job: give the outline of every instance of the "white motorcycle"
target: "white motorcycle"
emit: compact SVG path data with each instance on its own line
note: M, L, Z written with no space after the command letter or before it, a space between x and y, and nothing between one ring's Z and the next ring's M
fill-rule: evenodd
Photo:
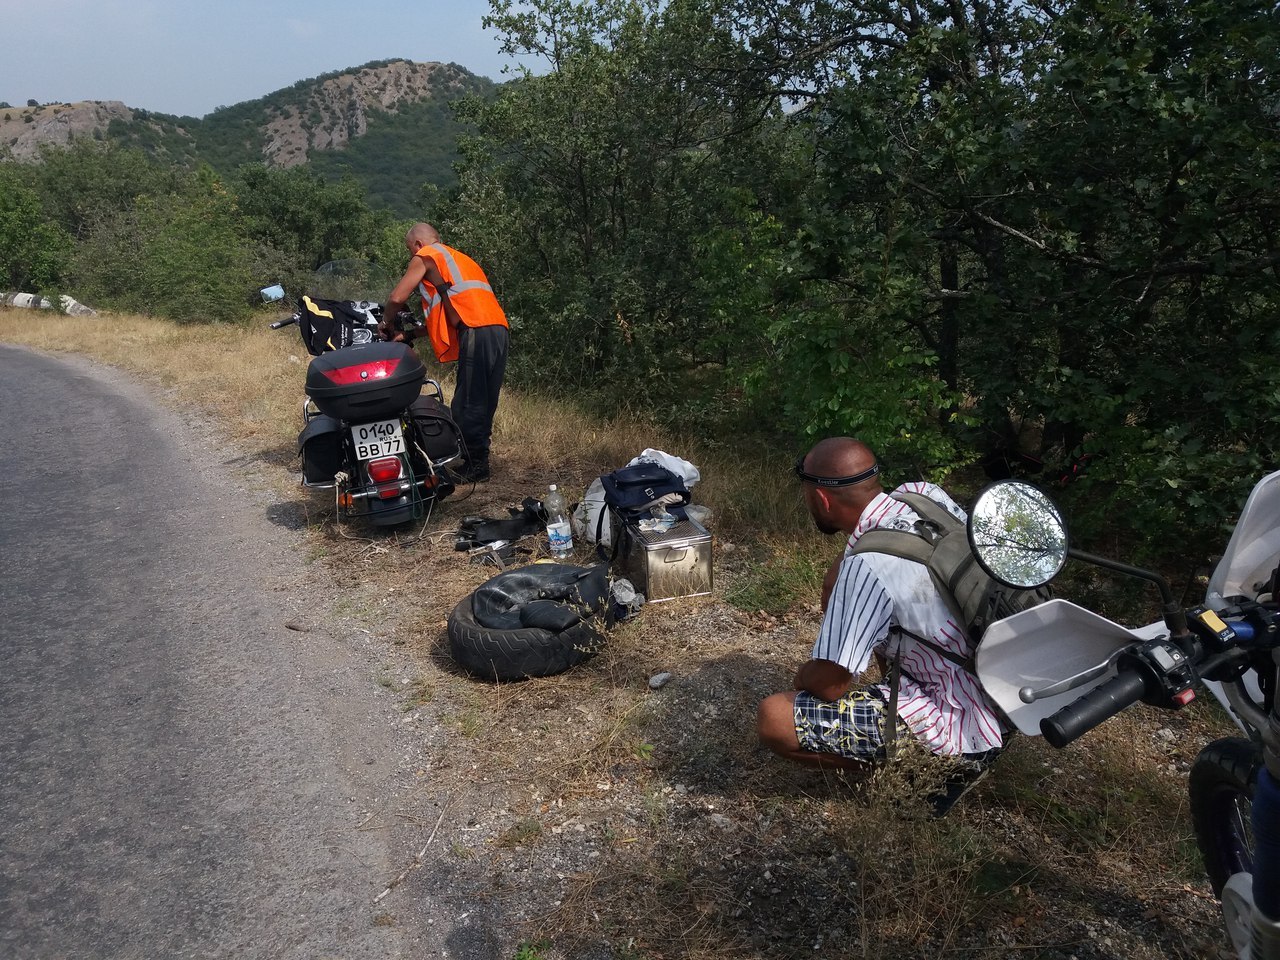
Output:
M1069 557L1150 581L1161 590L1164 620L1132 630L1063 599L1052 600L997 622L986 630L976 658L976 671L985 690L1021 733L1043 736L1058 749L1137 702L1175 710L1194 699L1196 685L1204 686L1223 704L1244 735L1212 742L1199 753L1189 777L1190 807L1195 833L1214 892L1221 898L1226 930L1240 960L1280 960L1280 712L1276 698L1280 659L1280 471L1264 477L1250 494L1225 552L1210 580L1204 602L1187 610L1178 606L1166 581L1158 574L1069 548L1063 517L1043 491L1017 480L995 484L980 495L970 515L969 534L975 555L986 572L1009 587L1029 588L1049 583Z

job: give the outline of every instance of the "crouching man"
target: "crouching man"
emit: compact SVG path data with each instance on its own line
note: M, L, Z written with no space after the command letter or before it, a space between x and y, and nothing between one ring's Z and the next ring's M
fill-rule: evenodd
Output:
M957 624L923 564L878 552L851 553L851 546L870 529L912 530L919 516L906 504L885 493L879 481L879 466L872 451L859 440L841 437L821 440L796 465L804 500L817 528L825 534L843 533L847 538L845 554L833 563L823 584L824 619L810 659L797 670L792 690L768 696L758 707L758 732L761 743L780 756L808 766L866 770L885 757L888 742L913 737L932 753L974 761L964 766L982 771L1002 747L1001 725L994 708L963 663L972 659L973 649L961 625ZM908 483L896 491L925 494L962 520L966 514L944 491L930 483ZM885 670L885 682L855 687L854 679L867 668L874 653Z

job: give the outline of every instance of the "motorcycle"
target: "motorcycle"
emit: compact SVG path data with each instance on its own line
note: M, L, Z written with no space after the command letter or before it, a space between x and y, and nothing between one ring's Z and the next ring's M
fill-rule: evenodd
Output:
M380 331L383 305L361 294L389 289L389 281L362 261L335 261L319 270L291 316L269 324L273 330L296 324L312 359L307 369L299 447L302 463L302 486L312 490L333 490L341 518L364 517L377 526L392 526L428 515L434 503L450 495L456 487L446 469L463 458L462 438L444 402L440 384L427 376L422 360L406 343L385 340ZM278 285L262 290L264 300L283 300L284 290ZM396 328L403 331L415 322L407 311L394 319Z
M1071 558L1149 581L1160 590L1163 620L1132 630L1063 599L1054 599L990 625L977 651L976 672L985 691L1021 733L1043 736L1058 749L1138 702L1176 711L1194 699L1197 685L1206 688L1221 702L1244 735L1213 741L1200 752L1189 775L1189 799L1194 831L1213 890L1220 897L1227 934L1240 960L1280 960L1280 705L1276 697L1280 668L1280 470L1263 478L1252 490L1223 555L1209 581L1204 602L1185 609L1175 601L1169 585L1159 574L1070 548L1061 512L1041 490L1020 481L1001 481L980 493L969 519L969 536L977 561L989 575L1009 587L1026 588L1048 584Z

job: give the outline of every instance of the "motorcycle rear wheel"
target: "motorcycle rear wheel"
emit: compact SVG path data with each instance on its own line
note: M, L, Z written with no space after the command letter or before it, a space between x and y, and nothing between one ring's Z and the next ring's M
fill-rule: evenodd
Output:
M1253 797L1262 760L1261 747L1253 741L1242 738L1225 738L1210 743L1198 755L1190 771L1189 788L1190 809L1195 835L1214 894L1220 897L1227 880L1236 873L1252 871L1254 841L1250 818Z

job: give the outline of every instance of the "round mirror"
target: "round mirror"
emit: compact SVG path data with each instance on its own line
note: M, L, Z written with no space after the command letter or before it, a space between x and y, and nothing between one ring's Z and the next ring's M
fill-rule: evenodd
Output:
M978 562L987 573L1005 585L1020 588L1035 588L1047 583L1061 570L1067 555L1067 536L1065 524L1057 507L1044 492L1029 484L1018 481L1002 481L985 488L975 502L968 521L969 540Z

